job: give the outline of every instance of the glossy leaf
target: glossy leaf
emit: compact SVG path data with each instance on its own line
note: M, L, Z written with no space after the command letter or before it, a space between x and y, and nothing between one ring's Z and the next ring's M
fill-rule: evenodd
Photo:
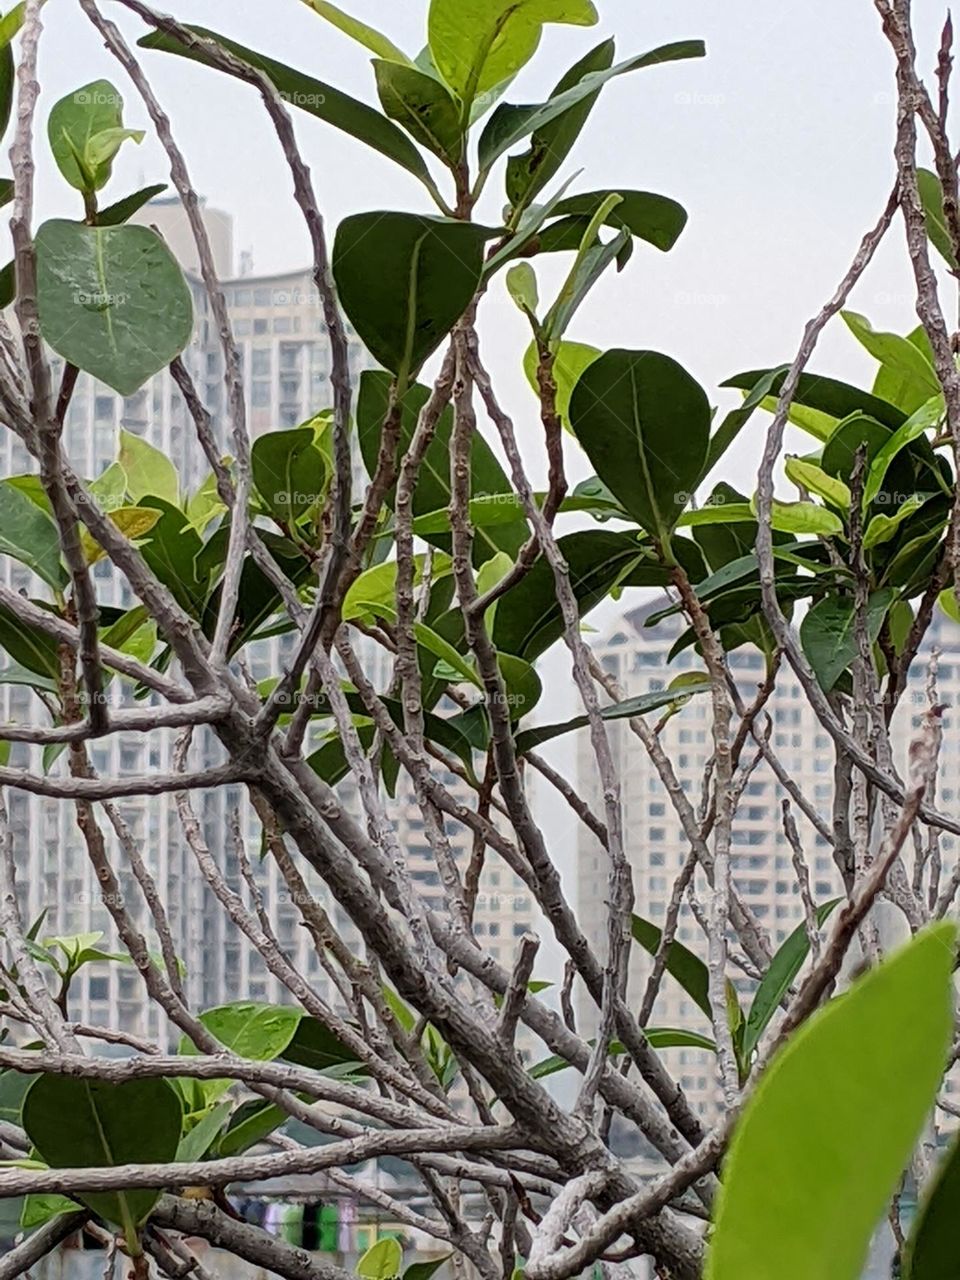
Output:
M709 442L710 408L703 390L689 374L670 357L655 352L616 350L608 352L586 369L573 392L570 409L571 424L597 475L647 532L664 542L668 539L701 474Z
M795 401L796 405L814 410L828 420L820 438L826 439L838 422L855 413L869 415L892 430L902 425L906 418L902 411L868 392L831 378L808 372L800 377ZM751 391L763 378L772 375L771 395L774 399L779 394L787 370L783 366L782 371L766 370L746 372L728 380L721 385Z
M113 156L126 137L140 143L144 135L142 131L124 130L122 123L123 99L115 86L106 80L98 80L76 90L58 101L51 110L48 122L48 136L52 152L63 177L77 190L93 193L103 187L110 178Z
M659 194L633 190L618 192L621 201L606 214L603 224L621 230L627 230L635 237L665 251L670 250L676 243L687 222L687 211L675 201ZM612 192L598 191L564 198L553 211L563 220L547 227L541 237L541 252L554 252L562 250L568 237L576 235L597 212Z
M42 224L36 238L40 325L45 341L66 360L102 381L122 395L132 395L147 379L168 365L187 346L193 331L193 311L190 293L179 266L164 242L151 228L129 225L113 228L95 228L59 219Z
M435 188L424 158L404 132L377 110L333 87L202 27L192 26L187 29L193 34L210 37L236 57L263 72L284 97L285 101L343 131L391 159L418 178L431 190ZM175 54L210 66L209 58L199 45L183 43L167 33L157 32L138 41L139 46Z
M858 651L854 602L850 596L828 596L812 607L804 617L800 627L800 638L804 653L814 670L823 691L828 693L854 660ZM865 620L870 644L876 643L885 616L896 594L890 588L872 593L868 601Z
M803 458L788 457L785 464L785 472L788 478L801 488L824 499L843 511L849 510L852 500L850 491L847 485L837 478L830 475L817 465Z
M181 1132L182 1112L178 1096L163 1079L132 1080L118 1083L42 1074L30 1088L23 1102L22 1123L33 1145L51 1168L106 1167L137 1163L166 1162L175 1159ZM122 1228L130 1241L135 1228L147 1217L159 1197L160 1190L142 1189L116 1192L88 1193L76 1197L100 1216Z
M770 524L775 531L799 535L807 534L827 537L842 534L844 528L842 520L835 514L825 508L809 502L781 502L774 500L771 505Z
M465 134L458 103L441 81L411 66L375 58L373 62L380 102L387 116L406 129L415 140L440 158L450 167L454 167L461 161Z
M294 1037L303 1012L294 1006L282 1006L242 1001L209 1009L200 1014L200 1020L209 1032L226 1047L239 1056L258 1061L270 1061L285 1051ZM185 1039L181 1045L181 1052L191 1052L190 1044Z
M600 89L596 89L579 102L533 132L528 151L507 161L505 181L507 198L514 211L525 208L559 170L576 142L599 96ZM578 85L586 75L611 68L615 52L614 40L605 40L581 59L559 81L550 96L555 98Z
M404 386L462 316L479 285L483 264L483 246L490 233L475 224L404 213L375 212L350 216L339 225L333 251L333 268L342 304L361 339L381 365L393 372Z
M866 317L851 311L845 311L841 315L850 330L865 349L883 366L897 373L899 386L907 401L899 406L911 413L933 397L941 394L940 384L931 362L923 352L910 340L897 334L876 331Z
M315 433L311 427L291 430L268 432L262 435L254 442L251 452L251 464L254 483L268 511L283 525L292 526L308 511L323 500L327 478L327 466L322 454L315 444Z
M443 78L468 108L478 95L484 94L515 74L536 53L544 23L559 23L590 26L597 22L597 14L591 0L431 0L428 21L429 46L434 63Z
M388 1237L377 1242L366 1251L356 1264L356 1275L367 1280L393 1280L400 1275L402 1269L403 1253L400 1243L395 1239Z
M870 462L864 486L864 506L874 502L882 490L887 474L894 461L903 450L925 435L925 432L939 423L945 412L942 392L923 403L901 427L892 433L875 453Z
M863 1274L869 1243L905 1167L939 1086L952 1030L952 973L956 936L955 926L942 924L929 929L816 1014L793 1037L766 1072L744 1108L724 1163L724 1175L706 1267L707 1280L855 1280Z

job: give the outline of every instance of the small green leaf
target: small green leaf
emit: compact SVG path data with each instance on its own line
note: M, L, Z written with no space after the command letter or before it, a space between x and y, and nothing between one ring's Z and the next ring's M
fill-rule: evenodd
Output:
M154 526L160 518L161 513L155 509L127 506L111 510L107 516L125 538L135 542L146 535ZM107 554L85 528L81 530L80 539L87 565L95 564Z
M57 529L52 519L8 480L0 481L0 554L6 554L23 563L56 590L62 589L68 580L60 562L60 544Z
M837 999L814 1014L773 1061L744 1107L725 1160L723 1179L706 1266L706 1280L856 1280L863 1274L869 1243L905 1168L941 1081L953 1024L951 976L957 935L953 924L942 924L926 930Z
M436 155L450 167L455 168L462 159L465 134L458 104L442 82L410 65L376 59L373 63L380 101L386 115L407 130L416 141Z
M868 550L875 546L888 541L894 537L900 525L912 516L927 502L931 495L927 494L913 494L904 501L892 516L881 513L872 518L864 534L863 543L864 550Z
M817 465L801 458L791 456L786 459L785 470L786 476L799 487L829 502L844 511L849 510L852 499L848 486L838 479L830 475Z
M556 398L556 409L565 428L572 432L570 420L570 402L575 387L584 371L602 355L600 349L581 343L565 340L554 345L552 372L557 391ZM540 393L538 377L540 358L535 340L527 349L524 358L524 371L531 386L539 398Z
M939 178L935 173L922 168L917 171L918 186L925 217L927 233L930 240L952 270L956 271L958 267L955 249L944 212L943 190Z
M710 687L709 681L701 672L684 673L684 686L678 686L677 681L672 681L668 689L645 694L605 707L601 711L601 718L608 721L637 717L668 707L679 707L695 694L708 691ZM518 754L523 754L554 738L585 727L590 723L586 714L562 723L539 726L516 736L516 747Z
M209 1032L227 1048L242 1057L257 1061L271 1061L286 1050L294 1036L303 1013L295 1007L241 1001L209 1009L200 1014L200 1020ZM195 1052L186 1037L181 1043L180 1053Z
M521 311L536 319L539 303L539 294L536 273L529 263L517 263L506 272L506 285L511 297Z
M113 157L126 137L141 142L144 133L124 129L122 125L123 99L114 85L105 80L98 80L80 88L58 101L51 110L48 123L48 132L51 150L63 176L74 188L91 194L104 186L110 177Z
M824 536L834 536L843 533L844 528L842 520L833 512L809 502L799 502L785 503L773 500L770 519L772 528L778 532ZM751 508L756 515L755 508Z
M896 334L876 331L866 317L851 311L842 311L841 315L850 330L865 349L884 367L897 375L898 383L911 406L911 412L942 392L938 377L928 357L909 339Z
M323 455L316 446L314 430L310 427L264 433L254 443L251 453L252 472L255 485L268 511L282 524L292 528L305 513L323 501L327 480L327 467Z
M901 427L892 433L875 453L870 462L864 489L864 508L874 502L883 488L883 483L894 460L904 449L923 436L927 430L937 425L946 413L942 392L923 403Z

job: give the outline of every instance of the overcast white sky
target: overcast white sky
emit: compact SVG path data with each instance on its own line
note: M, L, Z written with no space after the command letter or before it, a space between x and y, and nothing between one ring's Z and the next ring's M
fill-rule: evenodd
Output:
M634 188L668 193L689 209L689 227L669 256L641 244L624 274L607 277L581 311L569 336L598 346L654 347L676 356L714 396L718 382L736 372L789 360L807 319L835 289L865 228L875 220L892 185L894 106L891 58L870 0L648 0L597 0L602 25L595 29L549 27L539 55L512 87L510 101L538 101L577 57L608 34L617 36L619 58L680 38L702 37L708 58L642 71L608 85L567 169L585 168L577 189ZM188 161L195 186L212 204L235 215L237 248L252 250L258 272L298 267L308 262L307 241L273 135L254 91L205 69L159 53L143 56ZM179 18L203 23L369 101L376 102L368 54L314 15L301 0L166 0ZM391 162L307 115L297 114L296 126L330 229L346 214L376 208L433 211L420 185ZM74 2L49 0L41 63L45 112L58 97L101 75L114 79L127 98L127 124L147 124L146 112ZM483 302L481 336L522 434L535 443L534 404L519 369L529 333L500 286ZM897 227L852 303L879 327L907 330L916 323L902 233ZM427 0L340 0L343 6L382 29L412 56L425 42ZM125 147L107 195L114 198L168 175L158 144L149 140L141 148ZM829 331L814 367L855 382L873 367L839 321ZM933 69L944 10L941 0L916 0L922 69ZM75 215L72 199L45 156L40 163L40 213ZM758 418L729 461L726 478L749 488L763 433ZM554 693L550 715L563 716L564 658L548 666ZM101 6L135 38L142 30L108 0ZM491 183L486 217L493 218L503 201L501 181ZM554 831L559 842L569 835L562 815ZM587 471L571 459L571 471L577 480Z

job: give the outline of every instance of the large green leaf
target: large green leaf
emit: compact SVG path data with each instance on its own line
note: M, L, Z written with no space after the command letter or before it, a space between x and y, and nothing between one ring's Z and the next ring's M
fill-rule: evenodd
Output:
M591 0L432 0L428 20L429 45L434 63L444 79L468 109L476 96L491 90L514 75L536 53L544 23L559 23L590 26L597 22L597 14Z
M763 1033L800 970L809 952L809 940L805 925L800 925L792 932L773 957L768 968L756 990L743 1031L741 1051L746 1060L757 1045ZM835 899L820 906L816 911L817 924L821 927L841 900Z
M68 580L60 561L60 545L57 529L52 519L8 480L0 481L0 554L6 554L23 563L55 589L62 589Z
M118 1083L42 1074L29 1089L23 1102L22 1123L31 1141L47 1164L53 1168L86 1167L109 1167L127 1164L173 1161L181 1135L182 1110L177 1094L161 1079L132 1080ZM76 1196L94 1212L123 1229L129 1241L135 1228L147 1217L159 1197L159 1190L144 1189L121 1192L90 1193Z
M442 81L414 67L376 58L373 62L380 101L387 116L405 128L415 140L453 167L459 163L463 154L464 129L458 104Z
M579 82L543 103L531 105L503 104L497 108L485 128L478 145L478 157L481 170L488 170L499 157L524 138L538 132L599 91L609 80L634 71L672 61L705 56L705 47L701 41L682 41L659 47L644 54L635 56L606 69L590 72L582 77Z
M867 414L892 430L902 425L906 416L900 409L864 390L819 374L807 373L800 375L794 405L815 411L827 420L820 439L826 439L840 421L855 413ZM722 386L752 391L762 379L772 375L770 400L763 406L773 409L786 375L786 366L780 369L745 372L725 381Z
M67 361L125 395L132 395L148 379L184 350L193 332L192 298L177 262L161 238L150 228L132 225L109 228L91 227L59 219L43 223L36 236L40 325L45 341Z
M192 34L213 39L236 57L262 72L284 96L284 100L352 136L393 160L433 189L434 185L424 158L403 131L380 112L333 87L202 27L192 25L189 29ZM197 43L182 43L171 34L157 32L138 41L141 46L179 55L210 66L209 57Z
M300 1020L292 1038L282 1052L282 1057L286 1060L319 1072L349 1064L353 1064L358 1074L366 1073L366 1068L356 1061L356 1057L326 1025L312 1016L304 1016Z
M857 656L856 614L852 597L831 595L814 605L803 618L800 628L800 638L804 653L814 670L824 692L829 692ZM884 618L896 594L892 589L886 588L871 594L867 606L865 618L869 641L872 645L878 638Z
M387 1237L377 1242L366 1251L356 1264L356 1274L364 1280L393 1280L401 1275L403 1252L400 1244L395 1238Z
M269 432L259 437L254 443L251 454L253 480L266 508L282 524L293 526L300 517L323 500L327 476L326 461L315 443L315 433L311 427L292 430Z
M708 1280L854 1280L863 1275L870 1239L904 1170L940 1083L953 1025L951 976L955 954L956 926L943 924L930 929L813 1016L772 1063L745 1107L727 1155L706 1270Z
M701 474L708 449L711 414L706 395L694 379L673 359L657 352L612 350L587 367L573 393L570 408L571 426L601 480L648 533L666 543Z
M481 278L484 244L491 233L475 224L397 212L374 212L350 216L339 225L333 251L333 268L342 304L360 337L377 360L404 384L418 369L460 319L474 295Z
M709 973L705 963L675 938L666 953L665 968L683 988L707 1017L711 1017L711 1007L709 991ZM651 956L656 956L662 937L662 930L653 923L635 914L632 917L632 936Z
M57 642L46 632L26 622L12 611L0 605L0 649L7 653L15 663L47 680L58 683L61 673L60 657Z
M507 198L514 211L525 208L558 171L577 140L599 96L600 90L596 90L536 130L531 138L530 147L525 153L510 158L507 164L505 182ZM607 39L578 61L561 79L554 88L551 98L557 97L579 84L586 75L611 68L615 52L615 42Z
M902 1280L957 1280L958 1224L960 1212L960 1141L955 1139L944 1156L933 1183L927 1191L903 1254Z
M189 613L196 618L200 616L206 600L209 586L209 577L204 573L200 561L203 543L183 512L161 498L148 494L141 498L140 505L161 510L161 517L149 532L140 549L150 568Z

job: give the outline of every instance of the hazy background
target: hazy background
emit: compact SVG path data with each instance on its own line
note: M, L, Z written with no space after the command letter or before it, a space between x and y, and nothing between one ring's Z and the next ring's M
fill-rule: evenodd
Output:
M732 402L716 385L735 372L785 362L794 354L804 323L836 288L865 229L875 221L892 186L895 112L892 59L870 0L675 1L597 0L602 25L595 29L548 27L538 58L517 78L510 101L538 101L579 55L610 34L617 37L619 59L683 37L705 39L708 57L626 75L607 86L561 179L583 166L576 189L635 188L667 193L688 208L690 224L669 256L641 243L625 273L608 275L578 315L568 336L600 346L650 347L668 352L685 364L721 406ZM143 62L168 113L199 193L235 218L237 250L250 250L259 273L304 266L309 259L307 239L275 137L255 92L217 73L162 54L143 52ZM375 104L370 56L296 0L169 0L178 18L203 23ZM376 208L434 211L420 184L388 160L308 115L293 113L330 233L345 214ZM102 75L114 80L127 99L126 124L150 128L145 110L73 0L48 0L41 53L42 121L55 99ZM483 303L479 331L539 483L542 479L535 401L519 369L529 334L500 282ZM907 331L916 323L908 260L898 223L851 303L880 327ZM412 56L425 44L427 0L341 0L344 7L383 30ZM149 137L142 147L124 146L106 199L169 177L160 147ZM829 329L813 367L852 381L869 374L873 365L838 320ZM79 216L77 193L64 189L40 139L38 214ZM757 417L723 466L723 476L751 491L765 423ZM917 0L916 11L921 70L932 72L944 13L941 3ZM572 687L562 649L546 661L548 719L572 713ZM571 824L555 804L544 807L553 846L566 867L572 854ZM504 200L499 176L490 185L481 215L494 220ZM101 6L134 40L144 29L108 0ZM565 265L558 261L539 270L544 297ZM568 452L574 481L587 473L571 440ZM617 615L608 605L592 618L601 627ZM565 745L555 759L572 772L571 750Z

